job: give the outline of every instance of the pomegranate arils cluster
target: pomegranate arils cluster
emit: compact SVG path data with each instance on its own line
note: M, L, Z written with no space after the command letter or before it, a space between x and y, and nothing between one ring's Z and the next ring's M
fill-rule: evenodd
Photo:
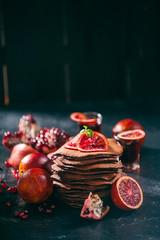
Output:
M28 114L25 115L24 114L20 120L20 124L27 124L36 123L36 121L34 117L32 116L34 115Z
M56 135L56 147L59 148L65 143L69 140L70 136L67 132L63 131L58 128L54 128L56 127L52 128L53 133Z
M24 210L21 212L16 211L14 214L15 217L18 217L24 219L28 218L28 210Z
M19 170L15 169L12 171L12 172L15 179L18 180L20 177Z
M17 187L10 187L7 189L9 193L17 193Z
M13 134L14 133L7 131L9 132L6 132L4 133L4 137L2 143L10 152L12 150L14 146L24 141L23 138L23 137L22 133L18 132L16 132Z
M4 190L8 191L10 193L17 193L17 186L12 187L8 187L8 186L6 182L2 182L1 177L0 179L0 192L2 192Z
M42 152L46 154L50 153L48 152L53 152L57 150L57 148L61 147L65 142L69 140L70 135L64 131L63 131L58 128L54 128L48 129L50 128L46 128L42 130L41 130L37 137L36 137L33 139L31 139L31 145L40 152Z
M7 183L5 182L1 184L1 185L3 189L7 189Z
M62 146L65 142L69 140L70 135L66 132L54 127L50 129L48 128L44 128L43 131L39 125L38 126L35 119L32 114L28 114L21 117L18 128L20 130L14 134L10 132L8 132L4 133L3 144L7 149L11 151L15 145L19 144L20 143L24 143L30 145L39 151L45 154L56 151L57 149L58 148Z
M43 205L38 206L38 211L44 213L51 214L53 210L55 207L53 204L50 205L46 203L43 203Z

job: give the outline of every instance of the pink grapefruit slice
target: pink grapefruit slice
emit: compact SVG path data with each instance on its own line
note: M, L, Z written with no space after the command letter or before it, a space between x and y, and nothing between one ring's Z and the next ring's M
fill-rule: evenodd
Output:
M138 209L141 205L143 201L143 193L141 188L137 181L131 177L127 176L122 176L124 177L121 177L112 185L111 194L112 199L115 205L119 208L123 210L133 210Z

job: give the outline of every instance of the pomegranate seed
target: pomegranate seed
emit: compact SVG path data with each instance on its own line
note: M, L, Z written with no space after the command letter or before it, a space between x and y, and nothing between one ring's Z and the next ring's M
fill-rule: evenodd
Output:
M13 193L17 192L17 187L12 187L12 191Z
M19 215L21 217L25 214L22 212L20 212Z
M20 213L20 217L23 219L26 219L28 216L28 214L24 213L24 211Z
M1 188L7 189L7 183L5 182L4 183L3 182L1 186L3 187Z
M39 212L42 212L43 211L43 207L41 206L39 206L38 209Z
M10 187L7 189L9 193L13 193L17 192L17 187Z
M1 192L4 190L0 189L0 193Z
M28 217L28 215L26 214L24 214L20 217L23 219L29 218Z
M1 177L0 179L0 185L1 183Z
M46 213L49 214L52 212L51 209L46 209Z
M18 130L18 132L15 132L14 135L16 138L20 138L22 136L22 132L21 134Z
M9 208L11 206L11 202L6 202L6 204Z
M7 161L4 163L6 167L11 167L11 166Z
M21 216L20 215L20 213L16 211L15 213L14 211L14 216L17 217Z
M10 187L6 190L9 192L12 192L12 187Z
M28 214L28 210L23 210L24 215L25 214Z
M17 169L13 170L13 176L18 180L20 177L19 170L15 170Z
M53 205L51 205L50 208L52 208L52 209L56 207Z

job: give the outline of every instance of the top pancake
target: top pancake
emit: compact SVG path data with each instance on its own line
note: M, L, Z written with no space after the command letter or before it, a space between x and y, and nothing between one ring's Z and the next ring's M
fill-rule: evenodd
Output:
M73 159L71 158L78 159L89 159L99 157L104 157L119 156L121 155L123 151L123 147L114 139L108 139L109 145L108 151L104 152L82 152L77 150L67 149L66 150L65 146L67 143L65 144L56 151L53 153L52 158L55 155L61 155L67 158Z

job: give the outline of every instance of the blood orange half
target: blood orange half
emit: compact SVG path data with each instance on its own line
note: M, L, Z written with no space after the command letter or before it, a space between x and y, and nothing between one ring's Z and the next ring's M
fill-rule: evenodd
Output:
M84 114L80 112L75 112L71 114L70 117L71 120L84 124L91 123L89 124L96 123L97 122L97 118L89 118Z
M120 178L112 185L111 193L112 199L116 206L121 209L124 210L132 210L136 209L140 207L143 201L143 193L141 188L137 182L136 180L131 177L127 176L124 176Z
M106 137L102 134L98 132L94 131L94 132L93 136L89 137L85 135L87 134L85 133L81 135L80 136L77 141L77 143L76 145L78 150L84 152L94 152L107 151L108 149L109 143Z
M123 132L118 134L117 136L119 139L130 140L139 140L145 137L145 132L142 130L138 129L136 130L132 130Z
M70 115L70 119L74 121L79 122L83 119L87 119L87 116L80 112L75 112Z
M66 149L72 149L77 150L77 148L76 144L78 139L81 135L80 133L78 134L68 142L65 146Z

